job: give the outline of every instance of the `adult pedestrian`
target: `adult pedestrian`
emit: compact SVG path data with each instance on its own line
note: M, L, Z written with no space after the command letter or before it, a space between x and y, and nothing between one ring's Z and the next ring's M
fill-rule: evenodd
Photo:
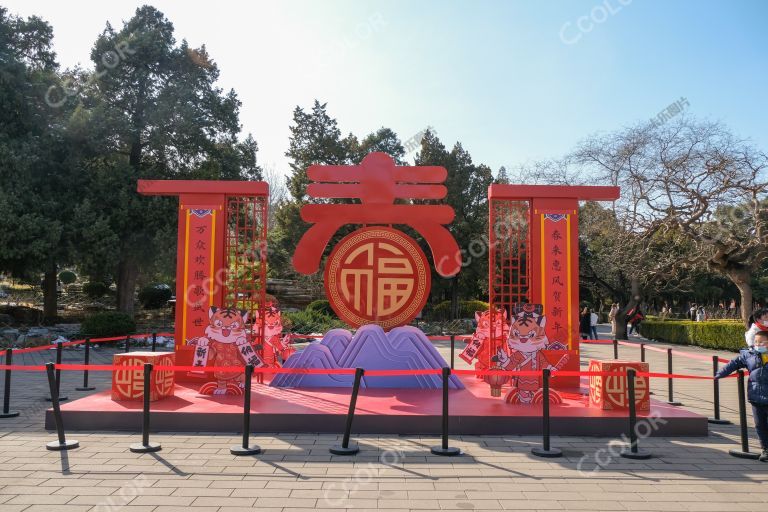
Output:
M590 325L591 320L589 308L584 307L580 314L579 321L579 329L582 340L589 340L591 330Z

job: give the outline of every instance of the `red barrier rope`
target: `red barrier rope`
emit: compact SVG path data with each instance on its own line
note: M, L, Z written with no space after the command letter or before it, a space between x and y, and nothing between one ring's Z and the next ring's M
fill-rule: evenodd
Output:
M138 339L142 338L146 339L151 337L154 333L141 333L121 336L100 338L94 338L90 339L90 343L97 344L112 341L124 340L128 338L134 339ZM38 352L56 349L58 344L51 344L42 346L19 349L14 349L13 354L20 354ZM62 347L66 347L80 345L85 343L86 339L79 339L61 343ZM156 333L156 336L162 336L164 337L173 336L173 333L167 333ZM0 356L4 356L4 354L0 354Z
M711 362L711 357L698 354L694 354L677 350L673 350L672 353L679 356L702 361ZM597 345L613 345L613 340L580 340L580 344ZM631 342L629 341L618 340L619 345L637 348L640 349L640 343ZM666 354L667 350L662 348L656 347L648 344L644 344L646 349L647 350ZM726 363L730 361L730 359L717 356L720 363Z
M308 374L331 375L354 375L355 368L318 369L300 368L269 368L255 368L253 373L270 374ZM143 371L143 365L108 365L54 364L55 369L65 371ZM509 370L452 370L452 374L461 375L483 376L538 377L544 373L540 370ZM210 367L170 365L160 365L152 367L154 371L194 372L201 373L219 372L236 373L243 370L238 367ZM442 374L442 369L415 369L411 370L366 370L365 376L398 376L421 375L438 375ZM612 371L581 371L561 370L552 372L551 377L591 377L595 376L606 377L626 377L628 372ZM636 372L636 376L640 377L659 378L713 380L713 376L706 376L682 374L673 374L650 372ZM46 366L10 365L0 365L0 370L33 371L46 371Z

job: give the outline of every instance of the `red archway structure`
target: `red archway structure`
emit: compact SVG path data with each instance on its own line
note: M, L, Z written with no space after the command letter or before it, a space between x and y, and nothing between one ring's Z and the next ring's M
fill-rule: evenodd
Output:
M257 316L263 324L266 292L266 250L268 187L267 182L222 181L138 180L138 192L144 195L174 195L179 197L175 327L175 348L177 365L192 365L194 347L186 344L188 340L201 336L208 324L208 311L211 306L234 307L248 312L252 320ZM256 342L263 346L263 339ZM259 332L264 333L263 325Z
M567 350L579 351L579 284L578 201L614 201L620 197L619 187L598 186L505 185L494 184L489 187L489 295L491 326L498 310L511 315L515 303L541 304L546 318L546 334L551 342L559 343ZM490 349L483 354L489 359L483 363L492 367L491 358L504 343L508 335L506 328L499 334L492 329ZM577 384L577 380L560 378L563 385L572 386Z

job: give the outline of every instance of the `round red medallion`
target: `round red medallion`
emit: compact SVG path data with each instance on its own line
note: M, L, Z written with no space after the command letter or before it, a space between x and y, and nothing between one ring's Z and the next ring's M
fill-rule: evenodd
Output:
M409 323L425 305L431 287L431 276L427 258L415 240L396 229L385 227L370 227L360 229L343 238L335 247L326 263L324 277L326 291L331 307L343 321L354 327L372 323L379 324L386 330Z

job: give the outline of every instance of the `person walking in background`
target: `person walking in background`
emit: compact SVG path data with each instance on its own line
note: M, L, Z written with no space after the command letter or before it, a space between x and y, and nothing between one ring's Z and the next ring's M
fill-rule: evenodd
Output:
M752 406L755 425L762 451L759 460L763 462L768 462L768 372L765 367L768 363L768 331L757 331L754 336L754 346L740 351L739 356L732 360L719 370L715 377L717 379L723 378L740 369L747 369L749 373L748 392L748 400Z
M591 320L590 315L589 309L586 307L584 307L580 314L579 321L579 329L581 337L585 340L589 339L590 333L591 332L590 325Z
M639 326L642 321L644 317L639 305L637 307L632 309L627 316L630 328L628 334L634 334L638 336L640 335L639 330Z
M695 319L698 322L703 322L706 318L706 314L705 310L703 306L701 306L697 309Z
M595 310L591 308L590 313L590 333L593 340L598 340L597 333L597 326L599 322L599 317Z
M609 312L608 318L611 325L611 335L615 335L617 330L616 329L616 319L619 309L619 303L613 303Z

